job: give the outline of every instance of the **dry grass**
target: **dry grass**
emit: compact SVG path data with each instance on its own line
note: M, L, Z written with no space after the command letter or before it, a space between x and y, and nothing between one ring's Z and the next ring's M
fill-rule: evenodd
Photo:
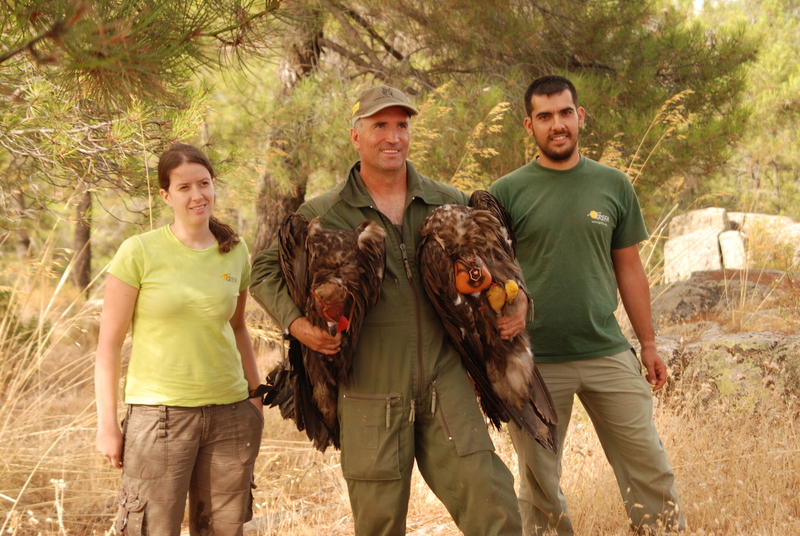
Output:
M46 274L42 264L32 263L1 275L15 274L9 303L0 314L0 533L14 535L83 535L107 533L114 515L119 474L94 449L95 421L92 384L93 343L97 312L81 304L68 288ZM776 403L748 412L730 412L708 408L702 412L685 412L662 404L657 409L657 423L674 466L689 528L686 535L765 536L793 536L800 533L800 443L796 422L798 409ZM256 514L262 527L254 533L305 536L353 534L346 488L335 451L323 455L311 449L304 437L274 411L267 411L265 434L257 467ZM577 533L584 535L629 535L616 483L585 413L576 407L565 451L564 488L569 500ZM408 523L409 534L455 535L460 534L441 505L415 473ZM496 449L515 474L516 462L509 438L503 433L493 433ZM22 320L35 328L26 340L10 328ZM278 357L274 354L261 356L261 371L265 373Z

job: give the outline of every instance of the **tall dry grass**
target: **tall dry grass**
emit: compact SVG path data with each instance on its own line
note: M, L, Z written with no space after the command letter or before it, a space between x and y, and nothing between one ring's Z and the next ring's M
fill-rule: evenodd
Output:
M114 516L119 474L94 450L95 414L93 400L92 371L98 315L98 303L82 299L60 274L52 247L37 260L2 266L0 285L7 296L0 314L0 533L12 535L84 535L108 533ZM764 536L797 536L800 528L800 436L797 425L798 409L771 400L748 412L708 408L679 409L658 403L655 418L675 470L688 526L687 535ZM345 535L353 533L346 488L336 452L321 454L313 450L306 439L274 411L267 411L265 433L257 468L255 497L257 526L250 534L313 535ZM628 535L629 531L613 475L585 413L576 405L564 454L564 487L578 535ZM445 510L415 473L408 519L409 534L459 535ZM497 451L516 475L516 460L507 434L492 432ZM258 357L264 374L280 357L274 350ZM254 333L264 337L262 326L254 326ZM92 298L102 296L99 285Z

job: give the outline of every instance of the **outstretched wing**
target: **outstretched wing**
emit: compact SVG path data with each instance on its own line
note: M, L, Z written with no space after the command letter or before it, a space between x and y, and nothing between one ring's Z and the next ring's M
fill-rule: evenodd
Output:
M424 236L417 253L423 285L437 312L451 341L462 358L462 362L470 375L479 394L481 406L485 414L496 428L500 429L501 423L509 419L504 403L495 392L487 375L484 351L478 328L480 300L474 297L462 295L456 288L453 263L444 248L432 235Z

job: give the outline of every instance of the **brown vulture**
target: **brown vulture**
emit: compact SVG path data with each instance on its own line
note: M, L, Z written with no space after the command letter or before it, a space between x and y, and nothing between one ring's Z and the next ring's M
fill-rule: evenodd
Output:
M379 297L385 269L385 229L375 221L365 221L353 230L329 230L322 227L317 217L309 222L302 214L292 213L285 218L279 229L279 264L292 299L313 325L334 334L342 332L340 351L333 355L320 354L290 337L289 362L280 364L268 375L265 403L271 406L279 405L283 418L293 418L299 431L304 429L316 448L323 452L330 445L340 449L337 410L338 384L348 385L352 369L353 354L357 346L360 327L364 318L375 305Z
M528 333L524 330L510 341L501 339L497 327L498 317L510 315L527 297L521 288L521 275L515 261L515 242L510 215L490 193L480 190L473 193L468 206L444 205L430 212L419 230L423 238L416 253L424 287L441 318L450 339L460 354L479 394L481 407L491 423L499 429L502 423L512 420L547 449L555 452L557 443L557 417L551 397L534 363Z

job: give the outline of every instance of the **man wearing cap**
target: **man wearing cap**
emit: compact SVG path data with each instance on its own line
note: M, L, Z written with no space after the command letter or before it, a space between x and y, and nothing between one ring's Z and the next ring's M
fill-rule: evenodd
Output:
M405 535L411 476L415 460L423 478L443 503L464 535L520 535L521 525L511 472L496 455L469 379L454 348L447 341L444 329L422 286L414 253L420 239L419 228L426 215L438 206L451 203L466 204L469 197L457 189L422 176L407 159L411 130L410 117L419 114L402 92L387 86L380 86L363 92L353 108L350 138L361 159L350 168L346 180L333 189L306 202L297 210L310 220L318 216L323 226L333 229L353 229L366 219L379 222L387 232L386 274L379 301L363 323L354 360L351 386L340 386L338 404L341 445L341 465L348 487L357 536ZM337 353L340 339L312 326L290 299L278 265L278 241L254 259L251 292L283 329L308 346L324 354ZM525 322L507 329L522 331Z

